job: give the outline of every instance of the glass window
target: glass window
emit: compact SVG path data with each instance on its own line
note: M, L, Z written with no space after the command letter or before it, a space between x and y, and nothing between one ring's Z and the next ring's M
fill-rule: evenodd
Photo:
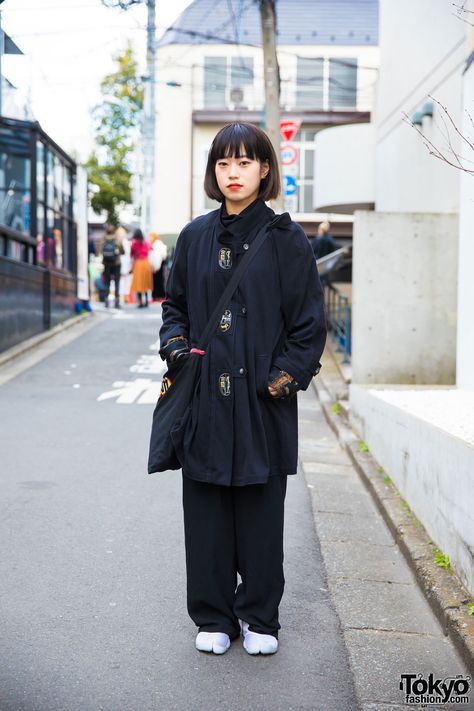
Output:
M356 107L357 103L357 58L329 58L329 109L336 108Z
M45 147L43 143L38 141L36 145L36 169L37 191L37 198L40 202L45 200Z
M63 210L66 215L72 216L72 174L70 169L64 166L63 200Z
M64 180L63 173L64 173L63 166L58 157L55 154L54 159L54 201L53 206L55 210L59 211L63 211L63 184Z
M323 108L323 90L324 58L315 58L297 57L297 77L296 100L296 107L304 109L318 109Z
M313 179L314 177L315 150L305 149L304 154L304 179Z
M29 234L31 226L30 193L30 172L31 168L30 153L30 137L28 132L3 126L0 130L0 223L12 229L25 234Z
M204 107L225 107L226 104L225 99L227 64L226 57L204 57Z
M253 57L231 57L231 88L254 84Z
M46 156L46 201L49 207L52 207L54 202L54 157L52 151L47 151Z
M307 213L314 212L313 187L313 183L303 185L303 201L302 212Z

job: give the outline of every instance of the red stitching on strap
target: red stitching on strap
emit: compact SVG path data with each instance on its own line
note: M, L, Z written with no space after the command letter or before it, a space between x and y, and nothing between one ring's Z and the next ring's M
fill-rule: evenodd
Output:
M195 348L192 348L190 352L198 354L202 356L205 355L206 351Z

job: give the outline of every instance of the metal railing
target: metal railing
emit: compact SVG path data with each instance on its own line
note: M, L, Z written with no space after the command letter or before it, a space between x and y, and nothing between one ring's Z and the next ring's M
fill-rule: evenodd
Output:
M343 353L342 363L350 363L351 349L351 305L348 297L340 292L337 288L331 284L325 284L324 288L325 292L325 296L326 314L329 334L333 337L336 343L336 352Z

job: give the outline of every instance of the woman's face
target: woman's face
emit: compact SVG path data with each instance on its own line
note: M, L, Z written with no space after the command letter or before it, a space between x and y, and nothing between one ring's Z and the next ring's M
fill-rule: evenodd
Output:
M225 198L227 203L233 204L243 202L249 204L257 197L260 186L260 181L267 176L269 169L268 163L250 159L245 155L245 151L242 148L241 155L238 159L235 156L218 159L215 166L215 172L218 186Z

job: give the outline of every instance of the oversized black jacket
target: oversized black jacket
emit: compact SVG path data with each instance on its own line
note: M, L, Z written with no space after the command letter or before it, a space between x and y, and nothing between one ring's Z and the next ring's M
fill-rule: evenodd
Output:
M297 470L298 429L297 424L297 395L285 401L273 398L266 387L272 364L291 374L305 390L320 367L319 361L325 345L326 329L323 294L312 249L303 230L286 214L278 216L259 199L236 218L227 218L224 208L196 218L184 228L178 239L173 265L169 276L160 337L161 347L172 337L183 335L189 339L191 348L196 346L214 307L241 256L249 246L263 224L271 222L271 233L250 265L234 297L223 314L221 322L203 357L200 389L194 401L196 426L188 442L183 473L192 479L220 485L244 485L265 483L269 476L295 474Z

